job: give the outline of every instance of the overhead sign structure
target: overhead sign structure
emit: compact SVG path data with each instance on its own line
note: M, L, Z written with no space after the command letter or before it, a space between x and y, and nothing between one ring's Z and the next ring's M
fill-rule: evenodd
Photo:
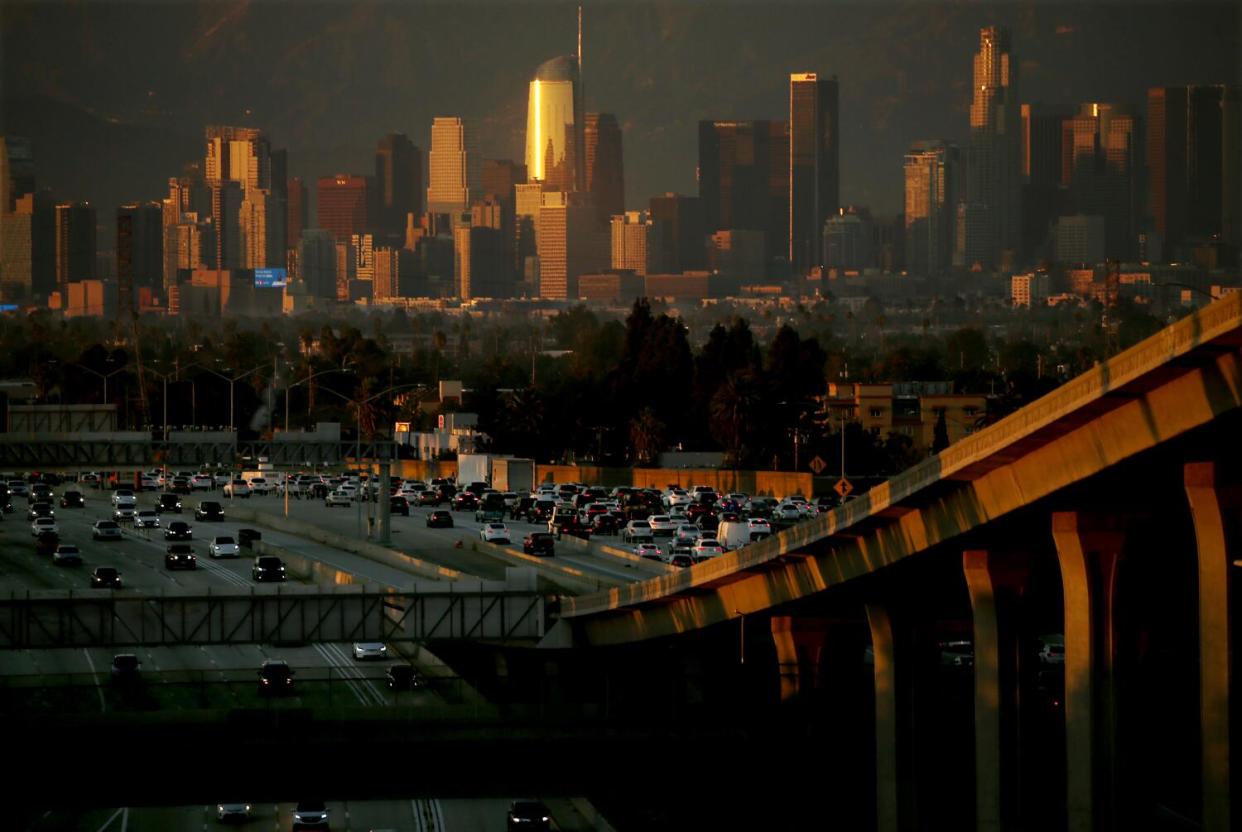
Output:
M287 270L284 268L262 268L254 270L254 286L261 288L284 288L287 284Z
M851 483L846 478L842 477L834 486L834 490L842 498L844 498L850 494L854 489Z
M810 461L809 466L814 474L818 475L825 469L826 464L822 458L817 455Z

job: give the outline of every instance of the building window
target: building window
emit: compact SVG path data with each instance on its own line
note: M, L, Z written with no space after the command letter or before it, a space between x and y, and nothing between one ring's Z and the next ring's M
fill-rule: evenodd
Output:
M881 418L884 412L882 408L870 408L869 414L873 418Z

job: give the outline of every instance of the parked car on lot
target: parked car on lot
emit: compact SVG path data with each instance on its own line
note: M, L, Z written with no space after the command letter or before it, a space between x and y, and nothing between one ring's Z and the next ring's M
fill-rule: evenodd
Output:
M252 578L257 582L273 581L282 582L287 579L286 566L280 558L275 556L261 556L256 558L252 570Z
M165 568L169 570L178 569L197 569L197 559L190 545L182 543L174 543L167 546L164 562Z
M93 572L91 578L91 588L109 588L118 589L122 587L122 576L115 567L99 566Z
M122 538L122 531L119 525L113 520L97 520L92 527L92 539L99 540L118 540Z

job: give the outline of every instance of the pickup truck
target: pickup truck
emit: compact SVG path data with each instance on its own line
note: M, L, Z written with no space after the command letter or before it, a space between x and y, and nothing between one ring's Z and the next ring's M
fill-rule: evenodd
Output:
M504 521L506 510L503 494L491 491L479 504L475 512L475 520L480 523L499 522Z

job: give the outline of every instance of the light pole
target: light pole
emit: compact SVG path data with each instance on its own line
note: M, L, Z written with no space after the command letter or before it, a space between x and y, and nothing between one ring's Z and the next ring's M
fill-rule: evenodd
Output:
M128 363L113 371L105 374L94 370L81 364L74 364L79 368L99 377L103 380L103 396L105 405L109 403L108 394L108 379L112 376L120 373L127 369Z
M266 366L266 361L264 363L251 368L234 377L230 377L210 369L203 365L199 365L201 369L230 383L230 421L229 425L231 431L235 430L234 420L235 416L234 411L234 388L235 382Z

